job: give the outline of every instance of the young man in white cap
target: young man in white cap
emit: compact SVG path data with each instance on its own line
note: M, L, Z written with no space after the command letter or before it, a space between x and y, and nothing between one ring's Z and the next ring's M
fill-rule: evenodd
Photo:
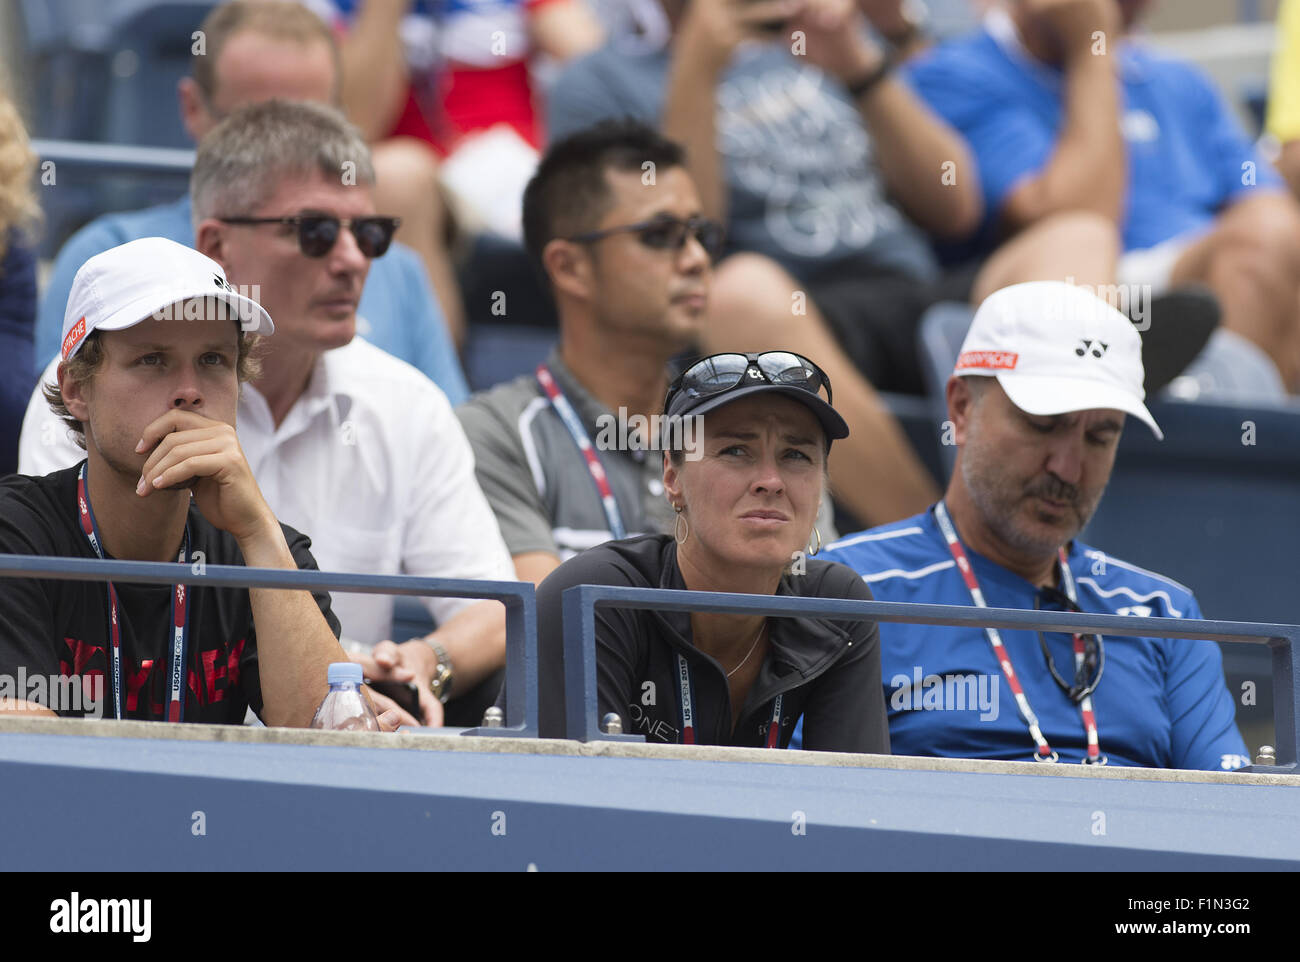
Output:
M259 353L260 371L239 397L239 438L261 490L279 518L311 535L314 555L324 570L509 581L515 574L493 513L475 479L472 451L444 393L422 373L357 336L357 300L372 264L390 243L395 219L377 215L372 196L373 175L364 141L337 111L319 104L273 100L240 107L203 138L190 182L197 249L223 266L234 283L251 288L276 319L277 334ZM393 644L394 598L383 594L336 593L333 605L346 639L374 656L357 654L371 679L414 685L419 711L400 715L405 725L477 724L499 689L505 662L505 612L500 602L445 598L421 599L439 627L422 639ZM37 395L26 414L19 450L20 471L40 475L77 462L81 453ZM374 700L385 709L397 704L377 694Z
M1139 336L1128 318L1078 286L1038 281L1004 288L986 299L976 314L947 387L948 410L958 454L945 498L924 514L842 539L823 554L860 572L877 600L1200 619L1197 602L1188 588L1074 540L1093 514L1109 479L1126 414L1162 434L1145 405ZM1217 770L1248 764L1216 644L1208 641L1062 634L904 624L881 625L882 672L894 753Z
M306 537L277 521L254 480L233 429L241 383L250 373L251 337L274 332L266 310L231 288L219 264L194 250L162 238L147 237L91 257L76 275L65 316L57 386L47 388L50 405L85 439L86 457L80 464L42 477L11 476L0 482L0 553L285 568L315 568ZM339 625L325 593L2 578L0 582L0 678L26 682L0 694L0 709L30 713L239 724L250 705L268 725L307 726L327 689L327 666L347 659L337 640Z

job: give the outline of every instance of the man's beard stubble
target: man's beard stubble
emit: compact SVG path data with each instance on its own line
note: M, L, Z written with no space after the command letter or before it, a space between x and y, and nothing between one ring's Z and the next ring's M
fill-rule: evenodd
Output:
M1041 474L1025 485L1003 475L995 451L984 451L973 436L963 448L961 462L962 477L971 501L982 516L985 523L1005 544L1017 551L1033 555L1050 555L1077 536L1093 515L1104 491L1104 486L1092 499L1085 501L1081 488L1048 473ZM1074 515L1074 522L1066 529L1054 534L1048 528L1040 535L1026 528L1017 518L1023 503L1038 496L1068 504L1067 511Z

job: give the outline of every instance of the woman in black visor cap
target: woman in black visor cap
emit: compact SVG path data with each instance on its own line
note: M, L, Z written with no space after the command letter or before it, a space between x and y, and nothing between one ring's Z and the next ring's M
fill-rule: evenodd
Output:
M538 587L540 727L543 738L564 735L561 596L568 587L590 584L865 600L872 596L860 577L845 566L813 559L821 541L814 522L827 491L827 457L832 441L848 436L848 426L832 406L830 380L813 362L790 352L719 354L694 362L670 386L665 403L663 484L677 517L673 535L649 535L611 541L579 554L559 567ZM804 716L804 747L811 750L889 753L876 624L820 618L599 608L596 613L598 713L618 713L626 734L644 734L649 742L786 748L796 720Z

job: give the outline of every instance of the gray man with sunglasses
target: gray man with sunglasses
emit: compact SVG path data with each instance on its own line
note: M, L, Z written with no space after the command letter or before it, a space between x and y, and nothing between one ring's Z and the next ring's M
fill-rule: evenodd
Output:
M322 105L271 100L237 109L205 138L198 151L191 185L197 249L222 265L230 282L253 296L275 319L277 336L258 351L262 374L245 386L238 404L237 434L259 487L277 516L309 536L321 569L508 581L514 573L494 516L474 477L472 451L444 393L421 372L357 337L357 302L373 257L384 253L397 218L377 216L371 194L373 175L365 142L337 111ZM417 714L400 712L401 723L433 725L448 723L475 724L495 696L504 659L504 611L497 602L430 598L426 603L439 628L425 638L393 644L391 596L337 593L332 606L370 679L414 684ZM39 396L27 413L20 457L23 472L39 475L76 463L83 455ZM398 706L376 694L380 710Z
M634 533L670 532L674 519L663 490L658 430L671 359L692 347L705 316L712 275L711 258L722 244L721 227L700 215L700 203L679 147L643 124L612 121L583 131L551 146L525 193L523 217L526 242L555 299L560 320L560 341L541 369L474 396L457 410L474 450L477 477L496 514L519 579L539 583L565 559L604 541ZM831 539L829 503L818 526ZM646 163L654 165L654 178L646 178Z

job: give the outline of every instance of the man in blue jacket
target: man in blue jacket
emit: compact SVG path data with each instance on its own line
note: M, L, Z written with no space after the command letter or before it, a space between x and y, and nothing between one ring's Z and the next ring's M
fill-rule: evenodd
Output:
M924 514L842 539L824 555L861 573L877 600L1197 619L1202 614L1190 589L1074 540L1095 511L1109 479L1126 414L1162 435L1145 405L1139 335L1126 317L1082 288L1057 282L1031 282L998 290L980 306L947 386L948 411L958 455L945 498ZM1216 645L1209 641L1005 631L912 624L881 624L882 671L893 751L899 754L1071 762L1229 771L1248 763Z

